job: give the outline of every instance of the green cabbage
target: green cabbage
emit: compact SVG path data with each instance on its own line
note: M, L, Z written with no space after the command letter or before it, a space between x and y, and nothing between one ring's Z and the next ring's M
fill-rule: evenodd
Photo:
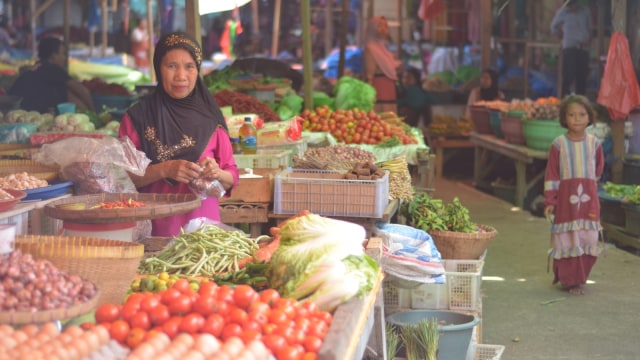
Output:
M347 110L356 108L367 111L373 109L376 98L376 92L374 88L367 83L352 77L346 76L342 76L338 81L334 89L335 97L335 109L340 109Z

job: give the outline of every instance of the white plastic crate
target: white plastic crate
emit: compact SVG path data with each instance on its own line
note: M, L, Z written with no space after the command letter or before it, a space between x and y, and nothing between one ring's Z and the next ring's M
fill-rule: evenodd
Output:
M375 218L382 218L385 209L389 202L389 174L386 170L384 177L374 180L352 180L344 178L345 171L302 169L295 169L287 168L277 174L275 178L274 189L274 214L294 214L304 210L324 216L362 217Z
M467 356L467 360L500 360L505 349L504 345L474 344L473 347L475 351L469 352L475 356L472 357Z
M27 209L21 212L20 210L14 211L9 210L6 214L0 214L1 218L0 219L0 224L14 224L16 227L15 235L28 235L28 216L30 208Z
M481 311L480 287L484 260L442 260L445 270L446 284L422 284L412 289L397 288L387 281L383 282L384 300L385 308L391 309L400 308L427 309L445 309L457 311L469 311L476 312Z
M444 260L445 272L448 290L448 301L450 310L477 310L480 296L480 290L484 260Z
M303 156L306 151L308 147L307 141L303 139L295 141L286 144L276 145L262 145L258 144L258 150L262 149L271 150L287 150L291 151L293 155ZM288 166L292 166L292 163Z
M233 155L238 168L251 168L274 169L282 167L288 167L292 162L292 154L291 150L265 149L258 149L256 154L241 154Z

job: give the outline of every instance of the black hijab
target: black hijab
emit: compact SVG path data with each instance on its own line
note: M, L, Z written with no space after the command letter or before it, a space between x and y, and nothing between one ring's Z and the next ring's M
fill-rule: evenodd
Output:
M158 81L158 85L153 93L142 99L128 111L129 116L141 139L143 150L153 163L157 163L173 159L181 159L197 162L217 127L221 126L227 131L226 122L218 106L200 76L197 77L196 84L193 92L183 99L174 99L167 94L162 85L161 63L165 55L171 50L179 48L186 50L190 53L196 63L199 73L202 60L202 50L198 43L189 35L183 32L174 32L162 36L157 43L153 60L153 65Z
M498 83L499 81L497 72L492 69L486 69L482 72L489 74L491 81L491 86L488 88L480 88L480 96L481 100L487 101L491 101L499 99L499 88Z

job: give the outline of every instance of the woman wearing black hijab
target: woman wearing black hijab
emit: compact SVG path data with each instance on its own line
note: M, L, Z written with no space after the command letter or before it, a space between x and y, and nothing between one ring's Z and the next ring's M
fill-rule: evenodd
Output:
M220 181L227 192L238 183L238 171L234 159L225 119L199 74L202 58L201 46L189 35L182 32L174 32L163 36L157 43L153 60L153 65L159 84L153 93L143 98L126 112L121 122L119 136L127 136L152 160L143 176L130 175L137 188L143 193L190 193L188 183L200 175ZM200 208L187 213L153 221L152 236L175 236L192 218L205 217L215 220L220 220L218 198L209 197L203 200Z
M470 118L470 107L474 105L476 102L485 101L504 100L505 96L499 89L498 78L498 74L492 69L486 68L488 69L483 70L480 77L480 85L472 90L469 95L467 103L467 117Z

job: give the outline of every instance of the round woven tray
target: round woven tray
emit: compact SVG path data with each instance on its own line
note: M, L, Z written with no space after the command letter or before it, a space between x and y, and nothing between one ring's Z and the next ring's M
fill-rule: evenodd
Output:
M35 257L49 260L58 268L68 273L76 274L93 282L97 285L101 294L96 304L100 305L106 303L121 304L126 293L137 272L138 267L144 253L144 245L138 243L89 237L67 236L22 235L16 237L15 248L19 249L24 253L28 253Z
M102 193L89 195L74 196L52 202L43 207L45 214L53 218L81 223L118 223L162 218L183 213L199 208L202 200L194 194L155 194L133 193ZM99 208L91 208L105 201L118 201L130 199L144 203L144 206L135 208L103 209Z
M93 311L98 305L98 300L102 294L98 289L98 293L91 299L84 303L75 305L68 308L47 310L34 312L22 311L12 311L8 312L4 311L0 311L0 324L18 325L33 324L39 324L54 321L61 321L70 319Z
M30 175L43 180L51 181L57 179L59 174L59 166L45 165L32 160L0 160L0 178L12 174L26 172Z
M431 236L435 244L443 259L478 259L484 252L487 248L489 244L497 234L496 229L490 226L482 225L478 224L479 231L472 233L467 233L447 231L432 230L428 232Z

